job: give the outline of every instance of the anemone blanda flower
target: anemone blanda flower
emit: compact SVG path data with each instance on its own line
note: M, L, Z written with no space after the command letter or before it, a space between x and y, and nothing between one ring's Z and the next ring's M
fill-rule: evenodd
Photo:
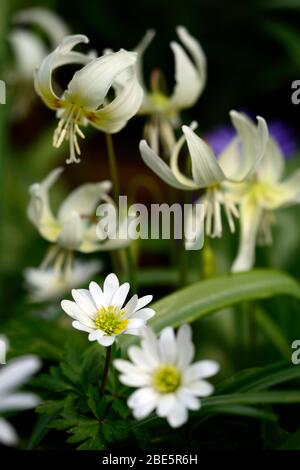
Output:
M188 421L188 410L197 410L202 406L199 397L206 397L213 393L213 386L205 380L218 372L220 366L213 360L203 360L192 363L194 355L194 347L191 337L191 329L189 325L182 325L176 335L171 327L164 328L158 339L150 328L144 328L141 337L141 346L129 346L128 355L131 361L116 359L113 364L121 374L119 378L122 383L129 386L139 388L128 398L128 405L132 410L135 419L143 419L155 410L158 416L166 418L170 426L176 428Z
M257 127L253 124L242 114L231 110L230 115L237 134L217 159L209 145L194 133L195 124L182 127L183 135L174 146L168 166L150 147L145 140L140 142L140 153L145 163L162 179L168 184L178 189L191 191L196 190L205 190L204 194L197 200L197 204L202 204L204 213L206 234L212 237L220 237L222 233L221 207L224 207L228 223L231 231L235 230L234 218L238 216L238 210L231 197L227 197L226 183L229 181L234 182L240 182L252 174L264 153L268 135L266 123L261 117L257 117ZM191 164L191 171L192 177L187 176L180 170L178 162L180 152L185 142L187 143ZM189 216L191 220L195 216L193 209ZM197 225L201 231L201 223Z
M122 129L130 118L134 116L139 108L142 100L143 91L137 80L135 66L137 53L122 50L96 58L71 50L80 43L88 43L88 38L83 35L71 35L64 38L59 46L49 55L45 58L35 74L35 90L49 108L57 111L59 122L53 137L53 145L58 148L65 139L69 140L70 153L67 163L79 161L80 150L77 136L84 137L83 133L80 127L89 124L107 133L115 133ZM52 74L58 67L72 63L78 64L82 66L73 76L66 89L60 96L54 90L52 84ZM109 102L108 97L109 91L114 88L118 76L126 72L126 79L122 81L122 86L115 87L115 98Z
M58 270L53 267L27 268L24 273L27 288L29 291L29 300L32 302L42 302L60 298L73 287L75 288L85 284L97 273L101 272L102 265L101 261L94 260L85 262L77 260L67 270Z
M244 182L235 185L227 184L227 188L231 198L239 204L240 216L240 233L238 253L232 267L232 271L244 271L250 269L253 265L255 261L255 247L257 240L262 244L268 244L272 243L272 239L271 226L274 222L273 211L285 207L287 207L300 202L300 168L286 179L282 179L285 165L285 160L280 148L272 137L269 137L263 156L258 165L253 173L248 175ZM246 118L251 126L254 126L250 119Z
M7 412L24 410L34 408L39 404L40 398L35 394L28 392L16 392L15 390L27 382L41 367L41 361L35 356L23 356L9 361L7 364L0 367L0 415ZM0 443L9 446L15 446L18 442L18 437L16 432L10 423L5 419L0 416Z
M120 284L116 275L112 273L106 277L103 286L103 291L96 282L91 282L89 286L89 290L83 289L72 289L72 294L74 301L63 300L61 304L62 308L69 316L73 318L72 326L77 329L89 333L88 337L89 341L95 341L104 346L111 346L115 341L119 335L126 334L139 335L141 327L145 326L146 322L156 314L154 310L146 306L152 301L152 295L147 295L140 298L135 294L124 306L130 287L129 283Z

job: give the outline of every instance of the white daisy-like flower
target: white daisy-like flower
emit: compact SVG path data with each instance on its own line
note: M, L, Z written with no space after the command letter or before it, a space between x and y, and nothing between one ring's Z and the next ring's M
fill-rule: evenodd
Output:
M119 335L126 334L139 335L141 328L145 326L146 322L155 315L155 311L147 306L152 300L153 295L147 295L140 298L135 294L124 306L130 287L129 283L119 284L119 280L115 274L111 273L106 278L104 282L103 289L95 282L91 282L88 289L73 289L72 294L74 301L64 300L61 303L62 308L68 315L74 319L72 326L77 329L89 333L88 337L89 341L96 341L103 346L111 346Z
M199 397L206 397L213 393L214 388L206 379L216 374L220 370L217 362L210 360L203 360L192 363L194 355L194 347L191 336L192 332L189 325L183 325L178 329L177 336L171 327L164 328L158 339L151 329L145 327L141 334L141 347L135 346L128 347L128 355L131 361L120 359L114 360L114 365L121 374L119 378L122 383L129 386L139 388L128 398L128 405L132 410L135 419L143 419L156 409L157 416L166 418L170 426L176 428L187 422L188 418L188 410L197 410L202 406Z
M41 367L41 361L35 356L28 355L11 360L5 365L0 368L0 415L7 412L23 410L34 408L40 403L40 398L36 395L29 392L16 392L15 390L27 382ZM18 442L18 437L16 432L12 425L5 419L0 416L0 443L9 446L15 446Z
M97 273L102 269L102 262L95 260L87 262L83 262L76 260L70 268L71 269L63 270L57 270L53 267L43 268L27 268L24 274L27 287L30 292L29 299L32 302L42 302L60 298L73 287L78 287L86 283Z
M59 122L54 134L53 141L54 147L59 147L66 138L69 142L70 154L67 163L81 161L77 156L81 154L78 142L78 137L84 138L81 126L85 126L89 123L96 128L110 134L117 132L125 126L128 120L136 114L142 101L143 91L137 80L135 66L137 54L123 50L96 58L72 50L79 43L88 43L89 39L83 35L71 35L65 37L57 48L43 60L35 75L35 88L37 93L48 107L56 111ZM52 85L52 74L56 68L72 63L81 65L80 69L76 71L64 92L60 96L55 92ZM128 71L121 87L114 86L119 75ZM111 89L115 89L115 98L109 102L108 94Z

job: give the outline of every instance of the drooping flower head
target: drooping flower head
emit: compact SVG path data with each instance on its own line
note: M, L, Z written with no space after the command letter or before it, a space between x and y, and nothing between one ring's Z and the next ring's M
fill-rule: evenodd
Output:
M150 147L145 140L140 142L140 153L145 163L161 178L168 184L178 189L191 191L198 190L205 190L204 195L196 202L203 205L206 234L212 237L220 237L222 233L221 207L224 207L228 223L231 231L235 230L234 218L238 216L238 211L232 199L227 197L226 183L229 181L234 182L241 182L252 173L263 156L268 136L266 124L262 117L257 117L257 125L252 124L243 114L231 111L230 116L236 131L236 135L218 158L214 154L210 146L193 132L197 124L193 123L190 127L182 126L183 135L174 146L170 159L170 165L166 164ZM191 177L181 170L178 162L181 150L186 141L191 167ZM193 210L189 217L194 217Z
M218 372L220 366L213 360L203 360L192 363L194 355L194 347L191 336L191 329L189 325L182 325L176 334L171 327L164 328L158 339L150 328L143 329L141 342L141 346L131 346L127 349L130 361L121 359L114 360L114 365L120 373L119 379L124 384L138 389L128 398L128 405L132 410L135 419L143 419L155 410L158 416L166 418L170 426L176 428L188 421L188 410L197 410L202 406L199 397L206 397L213 393L213 386L205 380Z
M69 140L70 153L67 163L79 161L80 150L77 137L84 137L81 127L89 124L107 133L115 133L124 127L129 119L135 115L140 106L143 93L142 89L137 80L135 66L137 53L122 50L96 58L73 50L76 45L90 42L85 35L72 35L64 38L60 45L49 55L45 58L35 75L35 90L49 108L56 111L59 122L54 134L53 145L58 148L65 139ZM78 64L83 67L75 72L66 89L60 96L55 91L52 84L52 74L57 68L68 64ZM118 76L126 72L126 79L122 81L122 86L114 86L117 82ZM108 93L115 88L115 97L111 102L108 97Z
M41 367L41 361L35 356L23 356L9 361L7 364L0 367L0 414L17 410L24 410L34 408L40 403L40 398L35 394L28 392L16 392L15 390L27 382ZM0 443L9 446L15 446L18 442L18 437L16 432L10 423L5 419L0 416ZM3 344L7 344L5 340Z
M146 307L152 300L152 295L147 295L140 298L135 294L125 305L126 298L129 292L130 286L127 282L120 285L117 276L112 273L107 276L103 285L103 289L95 282L90 283L89 290L83 289L73 289L72 294L74 301L63 300L61 304L62 308L73 320L72 324L74 328L87 332L89 341L98 341L99 345L108 346L113 344L119 335L126 334L139 335L140 330L155 313L153 309Z
M159 152L159 142L161 142L164 152L169 156L175 143L173 128L178 126L180 119L179 115L180 111L194 106L198 100L204 88L206 81L206 58L201 46L197 40L185 28L181 26L176 28L176 32L183 46L179 42L175 41L171 42L170 46L174 54L175 66L175 87L170 95L162 85L161 73L157 68L152 72L150 83L151 87L149 91L145 84L143 69L143 54L155 35L155 31L149 30L135 50L138 52L137 67L138 78L144 90L144 97L141 106L139 110L139 114L146 115L150 118L145 126L145 137L155 152Z

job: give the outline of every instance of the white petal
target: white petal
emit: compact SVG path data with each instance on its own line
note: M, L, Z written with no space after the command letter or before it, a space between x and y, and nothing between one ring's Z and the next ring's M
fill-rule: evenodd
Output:
M97 340L98 342L98 339L102 338L105 334L102 330L96 329L98 330L94 330L89 334L88 339L89 341L93 341Z
M188 414L186 408L178 401L176 401L167 417L168 422L171 427L176 428L181 426L188 421Z
M6 362L7 343L7 342L6 338L1 335L0 338L0 364L5 364Z
M66 313L72 318L76 320L89 327L93 328L95 324L94 323L90 316L78 306L75 302L67 300L63 300L61 303L61 306L65 313Z
M58 218L61 222L67 219L72 211L76 211L79 215L89 216L93 214L96 208L96 204L100 201L104 194L107 194L110 190L112 185L110 181L104 181L100 183L87 183L82 185L78 188L71 192L61 205L58 214Z
M176 347L177 351L177 363L178 367L184 370L191 362L194 356L194 346L191 337L192 331L190 326L186 324L187 325L183 325L178 329L176 341L177 343Z
M37 356L23 356L12 360L0 369L0 395L3 395L11 390L15 389L22 385L30 379L41 367L41 363Z
M115 336L99 336L97 339L98 343L103 346L108 347L112 345L115 341Z
M240 233L238 253L231 270L234 272L247 271L253 267L255 259L255 249L257 234L262 214L262 210L251 198L244 198L240 207Z
M130 318L128 321L128 329L138 329L144 326L145 325L145 321L144 319L136 318ZM126 333L128 332L126 331L125 331Z
M201 406L201 401L197 398L186 388L181 387L176 393L176 395L179 401L188 409L195 410L199 410Z
M107 305L111 305L111 300L113 296L119 287L119 282L117 277L114 273L110 273L106 278L104 282L103 291L106 298Z
M82 220L78 212L72 211L67 218L65 218L63 222L61 231L58 238L58 242L63 248L71 250L75 250L79 248L80 244L82 243L84 232L84 228Z
M120 309L121 309L125 301L129 291L130 287L129 283L126 282L120 286L114 294L110 302L110 305L112 305Z
M135 309L135 310L139 310L146 306L148 304L153 300L153 295L147 295L138 299L136 308Z
M220 368L218 363L214 361L210 360L202 360L204 361L199 361L194 363L187 368L184 373L184 383L186 383L197 380L198 379L207 378L217 374Z
M14 429L6 419L0 418L0 443L1 443L8 446L15 446L18 442L18 437L15 430Z
M148 145L146 141L142 140L139 145L140 153L143 160L146 165L158 176L166 183L173 187L178 189L189 190L192 188L188 184L183 184L178 181L169 167Z
M226 177L237 182L242 181L253 173L261 161L265 153L266 147L268 140L268 128L264 119L259 116L257 118L257 126L245 115L243 113L239 113L235 111L231 111L230 116L233 124L236 129L241 145L239 166L233 165L237 162L233 153L233 161L231 167L227 163L228 174L227 172ZM224 164L221 157L220 165Z
M132 346L128 348L127 352L128 356L133 363L138 367L146 371L149 371L153 369L152 368L159 364L152 358L148 358L150 357L146 355L142 349L137 346Z
M144 328L141 334L142 336L141 342L142 348L144 352L148 356L153 358L156 362L160 362L159 349L158 341L156 336L153 331L149 328Z
M157 400L153 398L152 400L141 406L137 407L133 409L133 415L135 418L136 419L142 419L149 415L155 408L156 406Z
M87 116L93 126L107 133L115 133L121 130L126 125L127 121L135 115L139 109L142 101L143 91L135 76L125 83L123 88L116 96L113 101L97 111L93 112Z
M8 38L13 51L14 57L16 64L16 79L23 80L29 80L32 82L35 69L39 66L44 58L47 54L47 51L41 39L37 35L30 31L24 29L18 28L12 30L9 34Z
M69 101L74 102L86 109L95 110L103 103L108 92L117 76L127 68L133 66L136 61L136 53L121 50L115 53L107 54L99 58L93 60L84 67L75 73L72 79L69 83L65 98Z
M91 319L95 318L97 312L97 308L89 291L90 290L84 289L74 289L73 288L72 293L73 298L82 311L88 315Z
M63 170L62 168L57 168L52 171L47 176L42 182L32 184L29 189L30 195L30 201L27 210L27 215L31 222L37 227L43 237L50 241L56 241L60 230L56 220L52 213L49 203L49 191L59 177Z
M165 327L160 334L159 341L159 349L161 361L164 363L171 364L175 364L176 360L176 341L175 334L173 328L169 327Z
M140 310L138 310L132 314L131 318L140 318L146 321L153 317L154 316L156 312L153 309L149 308L144 308Z
M205 141L198 137L189 126L183 126L182 129L185 135L191 158L193 179L199 186L204 188L222 182L226 178L211 148L207 145Z
M76 329L80 331L84 331L85 332L90 333L92 332L94 328L89 326L87 326L79 321L75 320L72 322L72 326Z
M16 393L9 396L1 397L0 406L0 412L3 412L17 410L24 410L34 408L40 403L40 399L36 394L29 393L23 392L25 393Z
M141 374L141 370L139 373L135 374L126 375L124 374L120 375L119 379L121 383L128 386L137 387L146 386L150 384L150 381L148 376L144 374Z
M174 42L171 43L171 47L173 51L175 59L175 75L176 85L170 100L170 107L176 110L190 107L194 105L198 99L204 87L206 79L206 60L202 49L198 41L190 35L186 29L180 26L177 30L178 35L192 56L195 61L195 65L191 60L184 50L178 43Z
M97 308L100 309L102 306L107 307L106 300L105 296L101 288L96 282L92 281L89 286L90 293Z
M131 394L127 402L127 403L130 408L137 408L141 407L146 406L151 402L156 401L158 396L157 395L153 389L149 387L144 387L137 390Z
M156 412L159 417L166 417L170 412L172 408L176 403L176 398L175 394L171 393L169 394L164 394L160 395L159 401L157 407Z
M138 303L138 296L136 295L134 295L126 304L124 308L125 314L124 313L124 318L129 318L136 309L136 307Z
M77 44L88 42L88 38L83 35L71 35L65 37L57 48L43 60L35 75L35 79L34 83L37 94L42 98L46 105L52 109L58 109L60 105L60 98L55 93L52 86L52 73L58 66L74 63L86 64L91 61L91 58L87 55L71 51Z
M214 387L208 382L204 380L200 380L187 384L189 385L185 388L188 388L189 392L195 395L195 396L204 397L211 395L214 391Z
M269 137L266 147L264 155L257 168L257 172L259 180L263 182L276 183L281 179L283 173L284 167L285 162L284 157L280 148L273 138Z
M35 7L33 8L29 8L17 11L13 18L14 23L29 24L34 24L38 26L43 29L51 41L54 48L63 40L63 38L69 34L69 30L66 24L52 11L48 9L41 7Z

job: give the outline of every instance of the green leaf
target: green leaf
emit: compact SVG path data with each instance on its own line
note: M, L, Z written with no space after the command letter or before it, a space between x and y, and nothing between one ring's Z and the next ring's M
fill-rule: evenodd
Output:
M300 286L296 280L282 272L264 269L259 269L247 272L225 275L211 279L198 282L165 297L152 305L152 308L156 310L156 314L153 318L150 323L157 332L166 326L177 326L183 323L192 322L211 313L242 302L252 300L269 298L278 295L286 295L295 297L300 300Z
M205 410L205 406L223 406L237 404L243 405L262 404L266 403L271 404L281 404L300 403L300 390L285 390L283 391L269 391L255 392L239 393L224 395L215 395L215 396L206 398L202 400L203 407L203 411Z
M53 418L53 416L46 415L42 415L38 417L38 418L35 425L28 442L26 449L28 450L32 450L36 448L49 431L48 425Z
M94 387L90 385L88 391L88 404L95 417L100 420L103 418L107 409L108 402L105 396L101 397L100 394L99 390Z
M216 406L213 406L210 408L208 404L205 408L205 415L209 414L210 415L217 415L221 414L242 416L257 419L271 421L276 421L276 417L273 412L266 411L262 409L256 408L251 406L241 405Z

